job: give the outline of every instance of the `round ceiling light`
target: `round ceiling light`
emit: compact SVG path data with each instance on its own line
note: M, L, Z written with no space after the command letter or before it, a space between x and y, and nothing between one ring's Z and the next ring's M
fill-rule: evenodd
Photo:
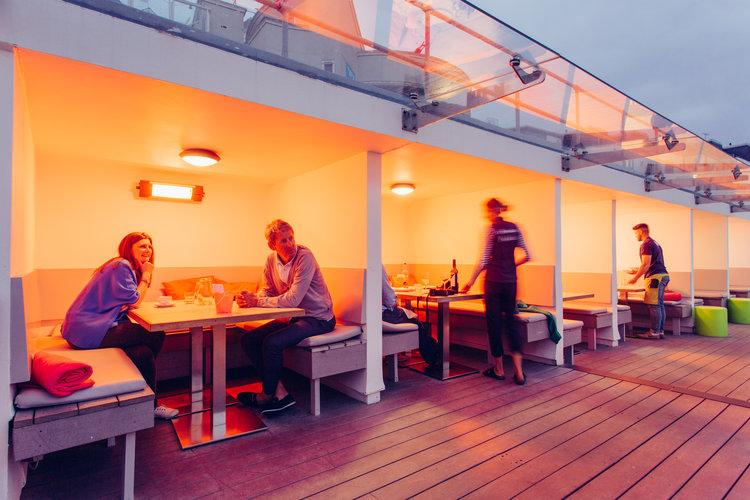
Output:
M409 194L415 190L414 184L410 183L398 183L391 185L391 191L396 194L401 195L405 195Z
M192 148L184 150L180 153L180 157L186 162L194 166L203 167L214 165L221 159L215 152L207 149Z

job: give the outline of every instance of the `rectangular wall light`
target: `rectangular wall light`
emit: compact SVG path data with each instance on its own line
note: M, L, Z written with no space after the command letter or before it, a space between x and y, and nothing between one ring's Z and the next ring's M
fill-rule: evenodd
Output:
M185 185L161 182L155 181L141 180L137 186L139 197L146 198L164 200L201 202L204 196L203 186L193 185Z

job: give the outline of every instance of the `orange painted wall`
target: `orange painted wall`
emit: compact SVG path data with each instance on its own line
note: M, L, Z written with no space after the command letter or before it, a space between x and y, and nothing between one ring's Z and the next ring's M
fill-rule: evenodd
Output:
M114 255L120 239L130 231L147 231L154 240L157 266L259 265L268 251L263 238L263 229L267 221L267 188L241 179L216 176L186 176L177 172L148 170L135 165L106 164L39 155L37 156L35 210L36 214L34 268L92 268ZM140 179L202 184L207 192L203 202L198 204L137 199L135 187Z
M367 200L366 195L366 155L364 153L276 184L270 189L267 213L268 221L279 217L293 225L297 242L309 247L314 253L319 264L326 267L342 267L365 268L367 252L366 217Z

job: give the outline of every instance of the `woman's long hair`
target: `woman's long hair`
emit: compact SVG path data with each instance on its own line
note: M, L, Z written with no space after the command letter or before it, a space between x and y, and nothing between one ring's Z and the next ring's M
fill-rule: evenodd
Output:
M144 232L133 232L124 237L119 244L118 249L118 256L108 260L98 268L95 272L102 272L105 267L111 263L116 264L116 262L122 259L127 260L135 272L136 276L136 282L139 282L141 278L141 272L140 265L136 260L133 254L132 248L134 244L143 239L148 239L152 246L152 250L149 262L154 263L154 257L153 242L151 236Z

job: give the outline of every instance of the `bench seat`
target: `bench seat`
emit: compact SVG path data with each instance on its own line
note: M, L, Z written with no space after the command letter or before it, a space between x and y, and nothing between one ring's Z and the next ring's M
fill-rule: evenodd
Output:
M726 292L718 290L695 290L694 297L703 300L703 305L711 306L726 307L727 305L727 299L734 296Z
M687 298L680 301L664 301L666 315L665 330L670 332L674 335L680 335L682 328L682 323L689 322L692 330L692 306ZM650 328L650 316L647 303L646 305L642 298L630 298L626 304L631 308L632 316L632 327ZM703 300L697 299L694 305L703 305Z
M362 337L362 325L343 322L337 322L336 328L331 332L306 338L297 345L284 351L284 366L289 369L310 379L310 413L314 415L320 415L320 382L322 378L366 368L367 357L365 341Z
M484 301L479 300L450 303L450 314L451 342L487 351L488 355L488 361L492 362L486 325ZM557 364L554 354L550 353L555 349L536 349L537 346L550 344L546 347L556 346L549 338L549 332L546 316L540 313L528 312L519 312L517 317L520 321L521 330L522 352L527 359L548 364ZM562 328L563 362L573 364L573 346L581 342L583 323L580 321L563 318ZM437 311L437 306L429 303L429 311ZM561 323L558 321L558 331Z

